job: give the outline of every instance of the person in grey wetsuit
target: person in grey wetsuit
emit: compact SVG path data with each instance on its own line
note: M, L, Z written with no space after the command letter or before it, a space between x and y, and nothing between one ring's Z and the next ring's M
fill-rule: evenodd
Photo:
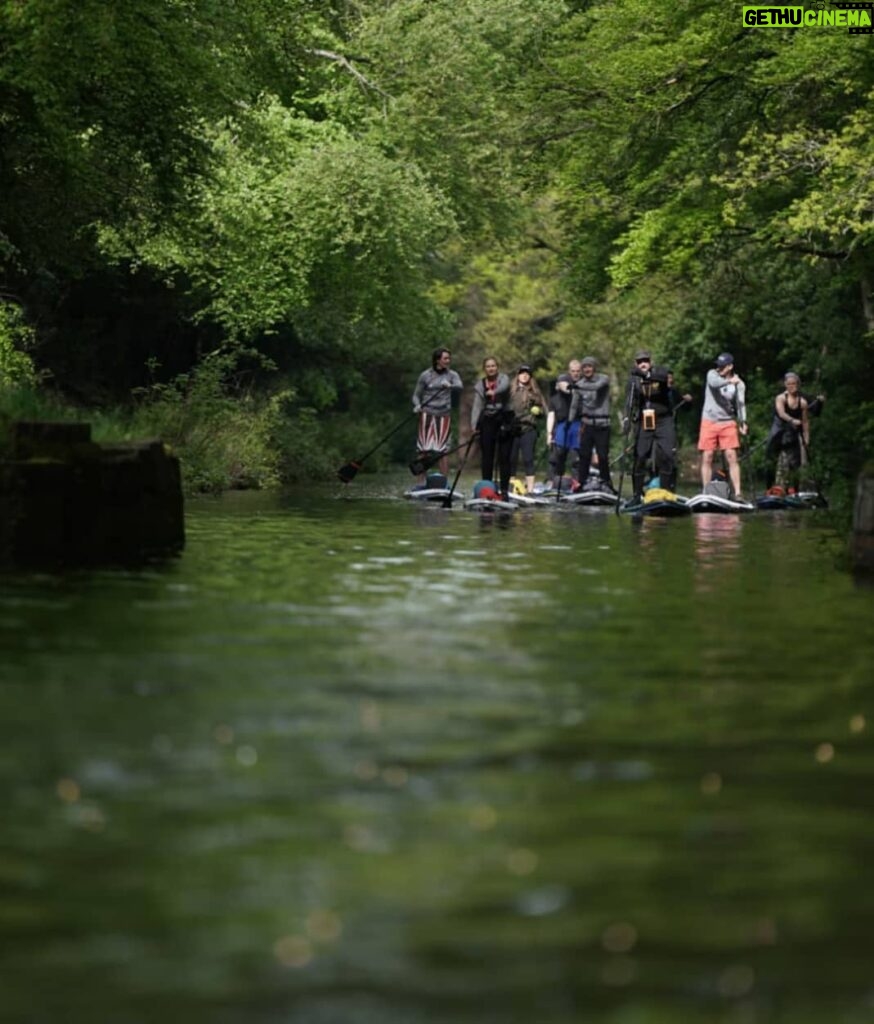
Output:
M587 356L581 360L582 374L574 385L569 417L571 421L580 420L580 442L577 475L581 486L586 486L589 476L593 450L597 455L599 473L602 489L610 492L614 491L610 473L609 457L610 435L610 382L607 375L597 372L597 362L593 356Z
M420 374L412 396L413 412L419 414L417 451L420 458L430 453L442 453L438 465L440 473L448 475L448 460L445 454L449 447L452 403L453 396L461 392L463 385L459 374L450 368L451 358L450 350L440 347L432 352L432 367Z

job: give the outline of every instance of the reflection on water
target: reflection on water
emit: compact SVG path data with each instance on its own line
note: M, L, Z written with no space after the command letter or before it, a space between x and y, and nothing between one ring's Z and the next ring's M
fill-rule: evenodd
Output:
M872 601L836 568L828 523L804 515L696 516L674 521L630 520L597 510L559 508L492 517L404 503L396 486L366 478L311 496L234 495L192 504L183 558L142 572L7 577L0 588L0 710L5 727L0 759L7 818L0 855L3 1021L149 1022L163 1018L204 1024L476 1022L813 1022L869 1020L873 1003L869 937L874 899L868 879L874 762L870 752Z
M741 556L741 537L745 522L740 515L718 514L697 514L692 517L695 534L695 589L698 594L710 591L720 592L724 584L723 574L739 563Z

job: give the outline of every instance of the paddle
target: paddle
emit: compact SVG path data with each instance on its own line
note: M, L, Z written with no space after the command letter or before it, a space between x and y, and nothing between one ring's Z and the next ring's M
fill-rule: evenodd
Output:
M473 433L466 444L466 448L448 495L442 499L442 508L451 508L453 495L462 472L464 468L472 446L478 434Z
M742 437L742 447L747 448L740 457L739 455L738 461L742 462L746 460L756 451L768 442L768 437L766 437L751 447L743 444L744 439Z
M466 442L464 442L443 452L423 453L420 458L415 459L408 464L412 474L417 475L421 475L437 463L445 456L447 456L459 450L465 446Z
M630 450L628 441L636 395L634 385L633 376L629 381L625 410L622 451L620 456L621 460L621 466L619 483L615 508L615 513L619 515L622 499L622 491L626 470L626 457ZM636 458L638 431L635 435L633 446Z
M353 480L365 460L375 452L388 440L411 421L418 416L420 411L436 398L436 394L420 405L420 410L408 414L367 452L356 460L351 460L338 469L337 476L342 482L347 484Z
M809 447L804 437L803 428L798 431L799 439L804 451L808 467L812 466ZM828 508L828 500L822 492L818 479L811 475L810 477L816 490L817 498Z

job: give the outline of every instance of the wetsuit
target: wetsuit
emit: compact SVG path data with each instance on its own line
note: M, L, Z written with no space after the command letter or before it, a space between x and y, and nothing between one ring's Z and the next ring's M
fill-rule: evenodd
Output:
M588 378L584 376L574 384L574 397L571 404L570 416L571 420L579 418L581 424L579 446L578 478L581 485L586 486L590 472L593 450L597 453L599 474L603 487L609 491L613 490L609 461L610 427L610 388L609 379L605 374L597 373Z
M636 367L631 371L626 391L626 414L629 418L634 435L635 456L632 476L635 499L641 499L646 479L655 475L659 476L663 487L672 490L676 483L676 456L677 440L667 381L668 371L662 367L653 367L645 373Z
M783 485L798 471L802 464L803 423L805 398L797 394L793 397L797 404L793 407L790 403L792 398L787 391L780 396L784 399L783 407L787 416L802 425L798 426L780 417L776 410L776 398L774 415L768 437L766 452L768 463L765 485L769 488L776 483Z
M492 381L483 377L474 386L474 400L471 412L471 428L479 431L479 440L481 455L481 475L484 480L494 480L495 465L497 461L500 491L504 494L508 492L511 473L510 461L512 442L507 426L512 417L509 405L510 393L510 381L506 374L501 373Z

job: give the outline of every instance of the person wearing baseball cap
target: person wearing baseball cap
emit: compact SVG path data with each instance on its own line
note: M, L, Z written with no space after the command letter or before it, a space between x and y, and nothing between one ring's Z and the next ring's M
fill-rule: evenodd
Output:
M642 500L644 486L648 477L652 477L654 471L659 477L663 487L670 489L675 485L677 440L666 367L653 366L651 352L642 348L635 353L635 365L630 374L626 392L623 426L626 433L633 422L635 426L634 450L635 454L632 472L634 502Z
M737 454L740 444L740 435L747 435L745 395L745 384L735 372L733 354L723 351L715 360L715 367L708 371L705 384L705 392L698 443L698 448L701 453L701 468L702 490L712 479L714 451L722 451L726 462L734 500L742 502L740 466Z
M510 390L510 403L515 416L515 427L510 459L512 476L516 476L520 455L524 466L526 492L532 493L535 482L535 450L538 423L546 404L539 387L533 377L530 364L522 363L511 383Z

